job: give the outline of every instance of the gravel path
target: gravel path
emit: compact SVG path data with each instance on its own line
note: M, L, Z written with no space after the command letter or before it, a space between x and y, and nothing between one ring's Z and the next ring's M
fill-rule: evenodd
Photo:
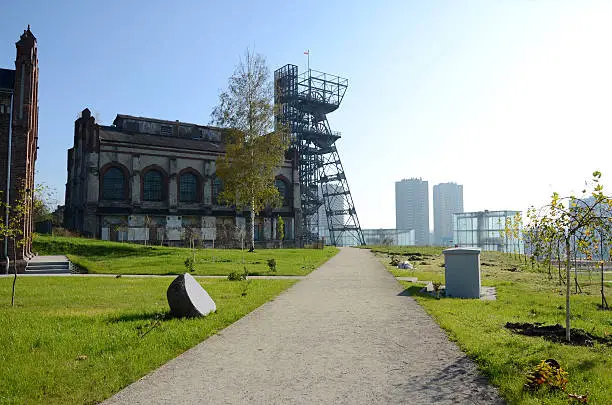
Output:
M344 247L340 253L285 293L118 393L103 404L373 404L503 404L492 387L477 373L475 367L413 299L403 295L401 286L368 251Z

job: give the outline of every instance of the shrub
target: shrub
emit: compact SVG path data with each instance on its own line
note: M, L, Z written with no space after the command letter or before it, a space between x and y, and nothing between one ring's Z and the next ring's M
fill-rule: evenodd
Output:
M248 271L246 267L245 266L243 272L232 272L228 275L227 279L230 281L238 281L247 280L248 275Z
M276 265L277 265L275 258L272 258L267 261L268 266L270 270L270 271L275 272L277 271Z
M564 391L568 382L568 373L562 369L557 361L553 359L546 359L548 360L543 360L530 371L527 376L527 382L524 387L527 389L533 390L543 386L547 386L552 389L559 389Z
M195 268L195 262L193 258L191 257L189 257L185 259L184 264L187 272L189 273L194 272Z

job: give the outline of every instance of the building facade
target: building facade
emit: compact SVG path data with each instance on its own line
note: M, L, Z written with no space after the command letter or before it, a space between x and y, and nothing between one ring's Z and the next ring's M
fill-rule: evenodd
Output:
M463 186L455 183L441 183L433 187L433 201L434 237L433 244L438 245L447 246L453 244L453 213L464 213L463 198Z
M524 251L522 236L522 224L518 230L519 238L505 232L506 224L512 222L515 216L519 211L486 211L453 214L454 230L454 243L460 247L476 247L488 251L497 251L511 253Z
M68 177L66 187L64 222L65 226L86 235L107 240L128 241L157 244L182 245L193 239L198 243L223 247L238 247L248 236L249 213L220 204L217 197L223 186L221 180L215 176L216 160L224 154L223 131L218 128L185 123L124 115L118 115L111 126L103 126L96 123L89 110L85 109L75 122L74 145L68 152ZM277 169L275 184L281 195L283 203L280 208L268 208L255 217L255 234L256 246L270 247L278 245L277 217L282 216L285 225L283 246L297 246L294 235L299 235L299 221L294 221L300 207L299 180L295 160L289 151L283 165Z
M329 227L338 228L344 226L346 222L346 216L338 213L344 212L346 210L345 199L328 199L327 201L330 205L329 209L335 213L335 214L331 216L331 224L328 223L327 209L323 195L326 194L332 194L340 192L340 188L335 185L326 184L319 186L318 190L322 203L318 210L318 235L319 239L324 239L326 244L333 244L334 242L329 231ZM355 240L350 234L345 237L340 237L336 239L336 246L350 246L355 244Z
M10 227L18 229L15 239L3 240L2 253L3 262L7 263L6 258L16 261L18 271L24 271L26 260L32 257L31 240L33 229L32 214L32 196L34 189L35 162L37 155L38 127L38 72L37 41L28 26L16 44L15 69L0 69L0 199L14 209L7 216L4 208L0 209L2 221L17 222ZM17 219L14 214L16 206L21 206L26 213ZM4 265L0 272L6 271Z
M367 245L376 245L399 246L411 246L415 245L415 231L413 230L380 229L363 229L362 231Z
M413 178L409 179L404 179L395 183L396 217L396 229L407 230L413 229L415 232L415 241L416 245L427 245L430 243L429 238L429 207L428 182L421 179Z

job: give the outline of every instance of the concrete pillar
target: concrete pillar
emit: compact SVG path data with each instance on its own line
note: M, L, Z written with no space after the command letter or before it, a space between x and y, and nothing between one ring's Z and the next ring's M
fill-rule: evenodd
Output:
M133 155L131 165L131 200L133 205L140 205L141 177L141 164L139 155Z

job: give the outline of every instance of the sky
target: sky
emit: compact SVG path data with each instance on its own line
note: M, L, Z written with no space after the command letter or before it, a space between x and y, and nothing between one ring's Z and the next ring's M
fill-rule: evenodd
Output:
M452 181L464 185L464 210L520 210L545 204L554 190L562 195L580 192L594 170L602 171L605 190L612 181L612 54L609 43L612 33L612 2L607 0L525 0L317 1L302 2L276 1L61 1L0 0L0 68L14 68L15 43L28 24L38 40L39 74L39 148L36 181L52 188L61 203L65 190L67 149L72 146L75 117L86 107L96 114L101 124L110 125L118 113L206 124L241 55L249 48L263 55L272 71L290 62L306 69L305 50L310 50L310 68L348 78L350 84L339 109L327 116L332 129L343 134L337 144L362 228L395 228L394 182L417 176L429 182L430 195L435 184Z

